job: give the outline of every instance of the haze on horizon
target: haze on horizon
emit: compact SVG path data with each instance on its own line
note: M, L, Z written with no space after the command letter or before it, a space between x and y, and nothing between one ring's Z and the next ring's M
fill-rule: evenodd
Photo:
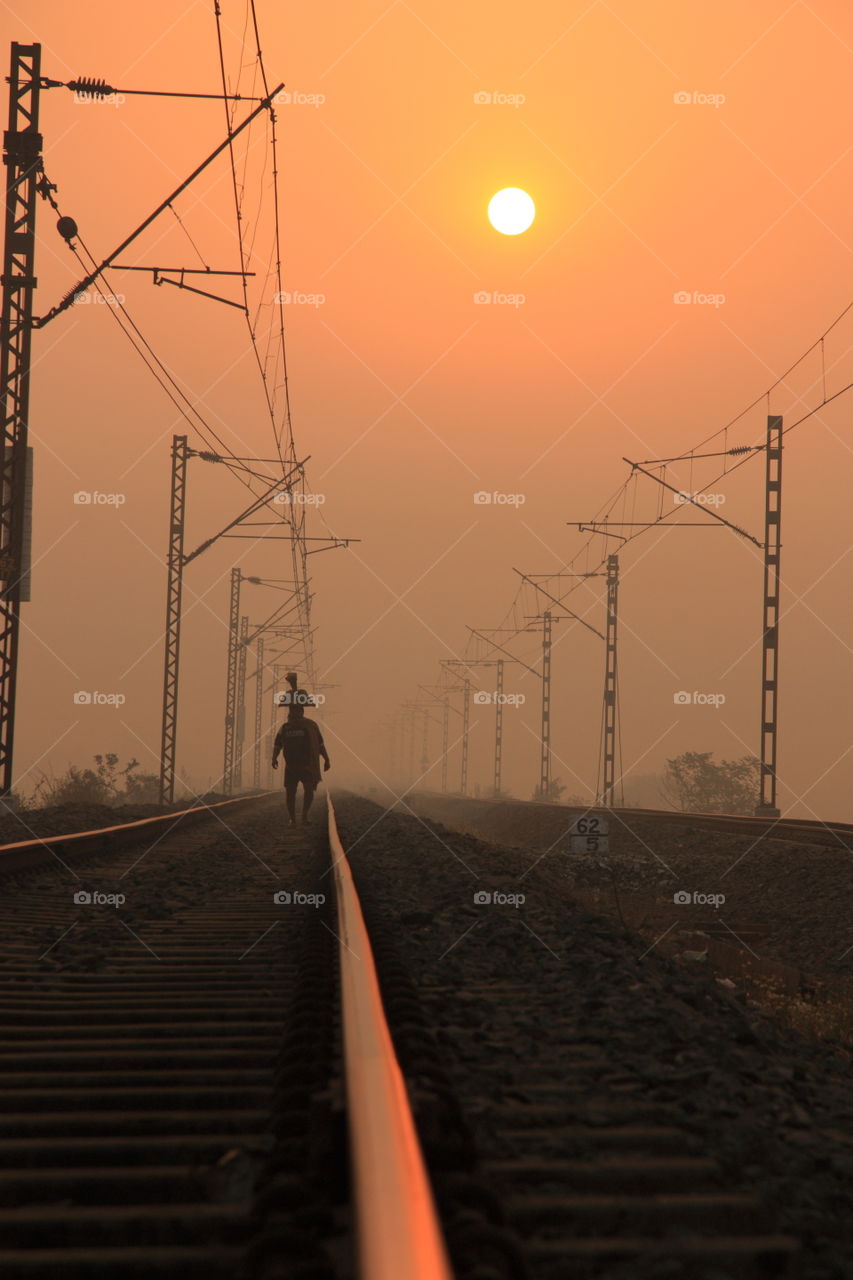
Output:
M841 2L721 4L701 14L665 0L546 0L531 6L339 0L319 8L258 2L266 65L291 96L277 108L289 388L299 457L310 457L311 532L360 540L312 557L317 660L333 783L408 784L390 759L392 717L439 676L439 660L482 657L466 628L531 627L543 604L515 573L592 572L609 548L570 526L609 509L612 521L654 520L674 496L642 476L623 489L632 461L680 456L755 404L726 435L724 448L761 442L768 412L792 421L850 382L853 312L766 398L762 398L849 304L850 79L853 15ZM170 445L175 432L204 448L122 335L108 304L73 307L34 336L30 432L35 451L33 602L24 606L16 750L20 787L109 750L158 770ZM690 749L735 758L758 750L762 567L759 549L708 518L708 527L651 531L622 550L620 601L621 758L627 776L660 772L667 758ZM783 813L850 820L851 626L849 497L853 475L849 397L840 396L785 438L779 777ZM222 103L149 97L85 104L57 88L41 98L46 174L96 260L114 248L225 136ZM120 12L103 0L72 8L55 0L15 1L2 12L2 41L41 41L47 77L100 76L121 87L216 92L220 82L211 7L158 1ZM231 307L152 283L143 272L109 273L141 331L235 453L267 459L275 447L244 319ZM177 764L197 789L221 774L229 574L233 565L265 579L288 576L285 543L223 541L188 568ZM596 790L604 646L575 621L554 624L552 770L573 794ZM224 158L129 250L132 264L238 266L231 172ZM268 150L260 126L238 144L261 346L273 324ZM525 699L505 712L505 787L528 799L538 778L538 679L507 667L506 690ZM234 479L200 463L191 465L187 546L195 546L246 505ZM43 202L38 211L36 310L43 315L82 276ZM713 509L759 538L763 535L763 460L758 456L712 485ZM244 3L222 0L227 71L249 94L255 74ZM524 234L500 236L486 218L489 199L504 186L529 192L537 217ZM491 785L492 707L473 706L469 785ZM724 467L715 459L669 467L668 482L690 493L704 489ZM570 606L601 630L603 581L581 579ZM511 642L513 653L534 667L540 642L532 631ZM437 786L440 728L431 725L427 786ZM74 703L79 690L122 694L123 705ZM253 623L271 610L268 594L244 588ZM120 495L123 501L75 503L77 493ZM449 757L451 785L459 775L459 743ZM671 524L703 519L685 505ZM715 698L680 704L679 691Z

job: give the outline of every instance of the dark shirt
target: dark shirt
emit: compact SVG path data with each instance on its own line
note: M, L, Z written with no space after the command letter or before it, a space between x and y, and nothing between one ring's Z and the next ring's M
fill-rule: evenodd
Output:
M281 747L285 762L288 767L299 771L307 770L311 767L312 761L311 757L312 753L308 729L303 724L288 721L280 728L277 740Z

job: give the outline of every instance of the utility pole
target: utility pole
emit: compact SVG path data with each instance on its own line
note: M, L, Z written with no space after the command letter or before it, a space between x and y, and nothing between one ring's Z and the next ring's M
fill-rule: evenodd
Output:
M443 699L442 734L442 753L441 776L441 787L442 793L447 793L447 772L448 764L447 760L449 747L449 694Z
M551 678L552 613L546 609L542 616L543 631L542 648L542 670L541 739L540 776L540 796L544 802L550 798L551 767L550 726Z
M449 740L449 719L451 707L450 696L458 688L442 684L437 685L420 685L421 690L434 700L440 702L442 708L441 731L441 779L440 786L443 793L447 792Z
M261 752L263 736L263 705L264 683L264 642L263 637L258 637L256 644L256 662L255 717L253 751L253 786L259 789L261 785Z
M468 672L473 668L483 666L496 668L496 688L494 692L495 710L494 780L496 794L500 789L502 746L502 733L504 700L504 686L503 681L504 659L473 659L469 661L462 659L450 659L441 664L446 668L463 668ZM471 632L479 638L483 638L479 632Z
M167 563L167 593L162 730L161 734L160 805L174 802L180 642L184 548L187 464L187 436L174 436L172 448L172 473L170 518Z
M278 729L276 714L277 706L277 699L281 676L281 667L280 663L274 663L272 668L273 676L273 692L272 707L270 715L269 748L267 755L267 779L269 788L272 789L274 784L273 772L271 761L273 742Z
M782 450L782 416L772 415L767 418L765 505L762 654L760 796L755 815L765 817L780 817L780 811L777 805L777 734L780 595Z
M460 779L460 791L463 796L467 795L468 781L470 711L470 680L466 677L462 681L463 697L463 728L461 762Z
M223 772L223 790L226 795L231 795L233 791L235 772L235 738L237 707L239 632L240 622L240 592L242 575L239 566L231 570L231 587L230 592L226 694L224 759Z
M493 789L495 797L499 797L501 790L502 756L503 703L504 697L504 660L499 658L496 662L496 709Z
M756 816L779 817L776 805L776 791L778 668L781 509L782 417L774 415L767 418L765 498L765 537L763 543L746 530L706 506L703 513L715 522L713 526L704 520L691 527L725 527L764 551L764 568L759 801ZM633 460L623 458L630 466L676 496L680 503L697 505L696 494L686 494ZM662 524L661 519L650 522L616 522L622 527L652 528ZM749 452L752 447L740 447L705 457L724 456ZM590 522L577 528L593 531L607 530L607 525ZM646 460L646 465L661 465L682 459ZM692 522L680 522L669 527L678 528L690 527Z
M28 428L35 255L36 193L45 194L46 180L42 171L42 137L39 131L39 109L41 45L11 44L9 118L4 140L4 162L7 168L2 296L2 334L0 338L0 400L3 416L3 448L0 454L0 685L0 796L8 796L13 787L13 755L21 602L29 598L26 547L26 503L29 466Z
M247 615L243 615L240 620L237 660L236 707L235 726L235 746L233 775L234 785L239 792L242 788L246 709L246 677L249 619Z
M160 766L160 804L172 803L174 795L179 691L179 668L184 568L221 538L239 536L232 531L243 525L247 518L257 513L281 487L291 483L294 472L290 471L279 479L269 479L267 488L238 516L188 554L184 550L188 484L188 460L196 457L208 462L223 462L219 455L189 448L187 436L174 435L172 445L171 488L167 564L167 599L164 647L164 671ZM226 723L226 771L224 785L227 791L229 752L233 766L233 738L230 742ZM297 475L304 464L296 463ZM225 715L231 714L228 702Z
M470 714L471 688L470 680L467 675L463 679L461 684L446 687L447 697L452 692L462 691L462 728L460 774L460 794L466 795L468 786ZM442 661L440 665L444 671L448 672L457 667L462 666L467 668L468 664L460 660L451 659ZM443 768L443 784L446 785L446 769ZM444 759L446 762L446 746Z
M472 659L466 666L492 665L496 666L496 706L493 785L495 796L500 794L502 780L503 724L504 696L504 666L506 661L523 666L527 672L542 680L542 673L524 663L491 637L507 630L510 637L531 632L532 628L495 628L482 631L469 627L470 634L488 644L503 655L500 659ZM541 781L541 758L540 760L540 783Z
M551 793L551 658L553 615L549 609L545 609L541 615L535 615L528 620L532 621L541 620L542 630L541 710L540 733L540 771L538 790L538 798L547 803Z
M619 559L617 554L607 556L606 576L594 571L580 574L562 572L551 576L586 579L607 576L606 611L606 629L604 634L572 611L560 600L546 592L528 576L536 589L562 608L573 618L605 642L605 667L601 743L601 777L597 781L597 802L604 806L613 806L615 791L618 699L617 694L617 644ZM624 544L625 539L622 535L612 534L605 528L605 535L619 537Z
M608 554L606 583L607 591L605 645L605 673L603 719L603 773L600 803L606 807L613 807L614 801L616 750L617 697L617 634L619 566L618 554Z

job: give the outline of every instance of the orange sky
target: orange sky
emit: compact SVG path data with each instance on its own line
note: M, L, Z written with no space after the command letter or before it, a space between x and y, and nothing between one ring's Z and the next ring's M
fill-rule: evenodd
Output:
M361 543L313 557L319 667L329 681L329 746L340 776L390 773L384 719L437 675L437 660L463 654L468 626L499 626L518 591L512 566L537 574L559 569L585 541L565 523L593 515L627 476L623 460L678 455L736 415L807 348L849 301L850 84L853 13L841 1L699 5L656 2L485 4L354 2L312 6L258 2L266 67L300 99L279 108L285 288L324 300L286 308L294 432L328 527ZM169 444L184 424L102 305L73 308L35 335L31 428L36 457L33 599L25 614L16 764L26 789L39 773L113 749L155 770L159 741ZM645 774L684 749L738 756L757 748L761 565L758 551L726 531L691 530L641 538L623 552L621 680L624 767ZM780 773L785 807L849 818L850 483L849 403L843 398L791 434L785 457ZM84 106L58 88L43 95L45 170L96 259L105 256L224 136L221 104L145 97ZM217 91L218 67L212 5L155 1L142 7L36 0L3 7L2 40L40 40L48 77L100 76L123 88ZM240 313L117 270L109 278L145 335L236 452L269 457L274 442ZM284 577L281 544L224 542L189 568L178 764L199 787L220 774L228 578L233 563L256 575ZM603 652L594 636L562 622L554 658L554 772L576 793L595 787ZM221 160L176 204L131 250L130 262L172 265L238 266L229 167ZM245 225L254 228L252 302L270 296L271 211L265 130L258 128L237 152L246 177ZM190 547L239 510L244 490L197 462L190 473ZM537 781L537 686L525 677L526 706L507 715L506 783L524 797ZM42 314L81 277L44 205L40 207L36 307ZM726 517L762 536L762 462L756 459L721 486ZM489 196L510 184L533 194L538 218L526 235L502 238L485 221ZM775 393L769 408L792 420L821 397L819 353ZM253 44L242 51L244 3L223 0L228 74L250 92ZM829 391L849 382L853 320L834 331L824 350ZM492 713L476 709L470 782L489 785ZM723 691L725 708L674 707L674 690ZM76 689L121 692L123 707L75 707ZM729 445L760 439L766 404L741 421ZM658 513L659 492L649 481L637 486L634 519ZM524 494L524 506L474 505L477 490ZM123 494L122 506L75 506L78 490ZM519 305L474 303L480 291L525 298ZM725 297L719 304L674 302L678 291ZM591 621L603 625L601 601L581 590ZM247 608L255 621L272 607L267 595ZM475 102L476 94L512 95L516 102ZM517 652L535 658L536 637L527 636Z

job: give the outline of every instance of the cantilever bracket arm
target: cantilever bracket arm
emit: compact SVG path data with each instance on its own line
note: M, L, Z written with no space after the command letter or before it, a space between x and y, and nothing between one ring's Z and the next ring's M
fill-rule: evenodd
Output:
M248 315L247 309L245 305L187 284L182 279L178 281L171 279L166 276L161 276L155 271L153 283L158 286L166 284L222 303L238 309Z
M247 508L227 524L218 532L203 542L198 547L183 558L183 565L185 566L227 533L231 529L265 505L276 491L289 485L294 475L300 473L305 463L297 463L287 475L276 480Z
M276 94L284 87L280 83L239 126L227 135L225 139L128 237L58 303L42 317L33 317L33 328L44 327L48 322L72 305L74 297L88 288L106 268L110 267L114 261L171 203L183 191L203 172L214 159L231 145L236 137L263 111L270 107Z
M623 456L623 460L635 470L651 479L673 493L683 496L685 502L689 502L693 505L698 505L694 500L693 496L684 493L652 473L646 470L639 464ZM750 541L760 549L764 550L764 544L743 529L729 521L709 508L705 508L705 514L712 517L720 523Z
M317 554L323 551L342 547L347 548L352 543L363 541L359 538L344 537L346 538L331 537L326 546L306 550L306 555ZM301 539L300 541L304 542L308 539Z
M517 569L513 569L517 574L550 600L589 630L603 640L605 640L605 636L597 629L571 610L561 601L549 593L531 578Z
M470 627L467 627L471 634L483 640L494 648L505 654L508 658L522 666L537 678L541 680L543 678L541 673L534 668L528 665L497 643L482 633Z

